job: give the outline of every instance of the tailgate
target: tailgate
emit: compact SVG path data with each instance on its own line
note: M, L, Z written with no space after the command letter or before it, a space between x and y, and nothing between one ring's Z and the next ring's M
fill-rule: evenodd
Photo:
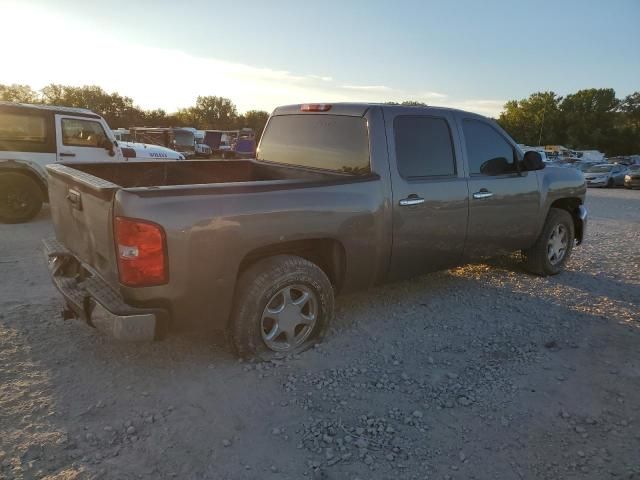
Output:
M59 164L47 165L49 176L48 182L51 213L57 240L61 243L81 261L94 269L110 284L116 286L118 282L117 267L113 237L112 207L115 194L120 187L114 183L86 173L78 169Z

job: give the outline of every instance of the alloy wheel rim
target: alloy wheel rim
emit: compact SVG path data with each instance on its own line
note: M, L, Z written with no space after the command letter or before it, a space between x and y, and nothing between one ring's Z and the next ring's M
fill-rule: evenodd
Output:
M263 341L269 349L279 352L289 352L303 344L309 337L317 324L318 312L318 303L316 295L309 287L299 284L283 287L270 298L263 311L261 319L260 328Z
M562 261L565 257L568 245L568 235L567 228L562 224L558 224L553 229L549 237L547 248L548 259L552 265L556 265Z

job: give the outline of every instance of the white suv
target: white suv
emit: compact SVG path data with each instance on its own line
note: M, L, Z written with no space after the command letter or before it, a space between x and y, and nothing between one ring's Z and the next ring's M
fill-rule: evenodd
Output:
M0 102L0 223L20 223L32 219L40 210L43 203L47 201L47 177L45 165L56 162L79 163L167 160L177 160L185 158L175 152L165 149L159 153L146 148L137 148L139 144L129 145L125 143L119 145L105 120L95 113L85 109ZM177 157L171 158L174 153Z

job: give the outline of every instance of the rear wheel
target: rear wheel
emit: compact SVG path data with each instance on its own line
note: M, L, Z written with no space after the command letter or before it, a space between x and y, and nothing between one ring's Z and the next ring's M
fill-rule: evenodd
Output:
M21 223L29 221L37 215L41 209L43 201L43 194L38 184L33 179L23 174L15 173L0 174L0 222L5 223Z
M542 276L555 275L562 271L572 252L575 236L575 231L573 219L569 213L565 210L553 208L549 211L543 230L533 246L523 252L525 259L526 268L531 272Z
M254 357L264 360L304 351L322 338L334 313L334 297L332 285L324 272L316 265L303 258L291 255L279 255L259 261L242 273L238 282L230 328L231 337L237 353L242 357Z

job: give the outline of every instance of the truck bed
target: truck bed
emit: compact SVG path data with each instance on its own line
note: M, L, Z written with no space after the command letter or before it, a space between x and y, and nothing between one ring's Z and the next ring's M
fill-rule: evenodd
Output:
M319 181L345 177L336 173L314 171L306 169L269 164L252 160L229 160L227 161L190 161L168 162L104 163L92 164L68 164L72 168L110 182L123 188L149 187L246 182L251 182L281 180L314 180Z
M161 225L166 229L171 250L173 236L183 236L193 225L206 225L215 218L231 218L235 215L252 214L264 208L267 213L283 210L290 212L310 201L308 208L318 208L318 188L324 201L322 211L332 212L339 197L332 193L334 188L350 191L344 185L375 179L375 175L359 176L319 171L300 167L289 167L252 160L221 161L135 162L130 163L54 164L48 166L51 210L57 240L74 255L115 289L120 289L114 247L113 220L115 216L143 218ZM174 248L169 258L181 262L187 261ZM304 192L302 200L296 200L298 194Z

